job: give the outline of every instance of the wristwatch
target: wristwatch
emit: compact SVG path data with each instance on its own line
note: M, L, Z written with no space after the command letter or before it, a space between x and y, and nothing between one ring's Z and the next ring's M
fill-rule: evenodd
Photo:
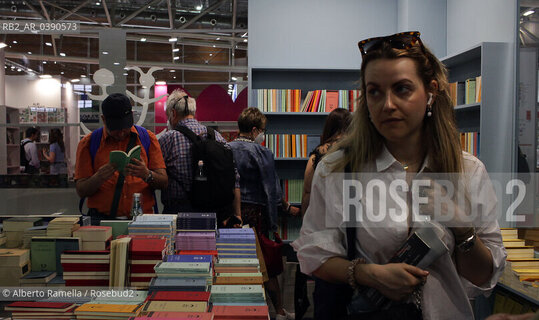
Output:
M147 176L144 180L146 183L151 184L149 183L153 182L154 178L153 180L153 175L151 170L149 170L149 172Z
M476 239L476 235L475 230L474 231L471 236L470 236L456 245L457 249L462 252L464 253L468 252L474 247Z

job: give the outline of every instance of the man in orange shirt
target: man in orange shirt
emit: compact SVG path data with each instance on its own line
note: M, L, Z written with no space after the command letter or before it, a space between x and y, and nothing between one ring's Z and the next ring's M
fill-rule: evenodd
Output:
M88 198L87 203L89 214L92 218L92 224L96 224L100 219L113 219L119 217L130 217L133 193L141 193L144 213L150 213L155 202L151 189L161 189L167 186L168 180L160 146L156 137L151 131L147 131L150 139L150 144L147 155L145 148L141 147L141 161L134 159L125 168L125 180L116 201L118 205L112 205L117 184L123 175L118 172L109 161L109 153L114 150L126 151L128 145L142 145L137 128L133 124L133 115L131 103L128 97L119 93L115 93L108 96L102 103L102 118L104 125L98 149L93 160L90 149L92 133L87 135L78 143L75 171L76 190L79 196ZM138 130L147 130L139 127Z

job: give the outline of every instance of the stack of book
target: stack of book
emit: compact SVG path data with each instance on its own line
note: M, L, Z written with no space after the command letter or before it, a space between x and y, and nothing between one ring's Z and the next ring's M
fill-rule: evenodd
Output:
M172 215L143 215L135 217L136 220L129 223L128 227L128 231L129 235L146 235L161 236L167 238L166 247L166 254L171 253L173 246L174 236L176 228L176 216Z
M73 232L73 237L79 237L82 242L82 246L81 250L95 251L98 250L106 250L110 249L110 242L112 238L112 227L106 226L84 226Z
M22 248L29 249L30 247L31 241L33 237L43 237L47 236L47 226L34 226L36 227L31 227L25 230L23 236L23 241Z
M33 237L31 240L31 249L32 271L56 271L59 276L63 273L61 261L61 256L64 251L69 250L79 250L80 246L80 238L64 237Z
M179 212L178 215L177 227L178 231L215 231L217 228L216 213L210 212L203 213L183 212Z
M501 228L502 237L505 248L506 246L507 255L507 259L514 259L516 258L521 259L525 259L534 258L534 246L528 246L522 243L520 239L518 239L518 230L511 228Z
M47 271L38 271L34 272L30 272L21 278L19 282L21 287L45 287L52 280L57 276L57 272Z
M260 272L259 259L247 259L225 258L219 258L215 265L214 270L216 274L229 273L256 273Z
M526 245L533 246L536 248L539 248L539 229L526 229L524 232L524 237L523 237Z
M204 279L208 285L212 285L213 273L211 266L211 262L160 262L154 267L157 277L167 278L171 278Z
M112 228L112 239L116 239L117 238L121 235L128 235L128 226L130 222L130 220L101 220L100 223L101 226L108 226Z
M227 319L246 320L265 320L269 319L269 313L267 305L263 306L236 306L220 305L216 305L212 307L212 312L214 316L213 320L223 320Z
M256 244L254 230L250 228L232 228L228 229L218 229L216 243L219 258L250 258L257 259L256 250Z
M176 251L183 250L216 250L216 246L215 231L206 232L194 231L181 231L176 236Z
M214 307L218 305L229 305L258 306L262 306L266 305L264 289L262 285L213 285L211 288L211 292L210 301Z
M127 237L116 239L111 241L110 259L109 278L109 286L112 288L123 289L126 284L128 269L128 257L129 249L131 238Z
M149 313L160 312L176 312L199 313L206 313L208 306L210 296L209 292L167 291L160 291L158 292L154 292L149 295L146 303L141 312L141 315L153 316Z
M61 256L61 262L63 269L63 276L66 286L100 286L109 287L110 251L81 251L71 250L69 251L65 251Z
M56 237L71 237L73 232L73 231L77 230L80 226L78 217L57 217L49 222L47 230L47 236Z
M41 218L21 217L13 217L3 221L3 230L7 238L6 245L7 248L20 248L23 244L24 233L26 229L31 228L37 226L41 226L43 223Z
M139 316L129 320L169 320L186 319L209 320L213 320L214 318L213 313L203 312L164 312L160 311L158 312L150 312L143 316Z
M82 305L76 308L74 312L78 320L79 319L84 319L88 320L95 319L119 320L126 319L137 316L140 312L141 306L140 304L133 305L129 304L97 304L90 302Z
M206 281L203 279L190 279L168 278L156 277L151 280L150 285L148 290L150 294L157 291L195 291L200 292L207 291L208 286Z
M0 247L4 247L5 246L7 242L7 238L4 232L2 232L4 231L0 232Z
M136 288L147 289L152 279L156 276L154 267L157 263L162 262L165 254L167 240L162 237L153 238L146 236L132 237L129 254L130 272L129 278L131 286Z
M30 251L27 249L0 249L0 259L2 262L0 266L0 286L4 287L11 286L19 286L19 279L25 275L30 271Z
M76 305L72 303L56 302L43 302L39 301L35 302L31 301L17 301L19 302L14 302L6 306L4 310L12 313L12 320L23 319L74 319L74 312Z

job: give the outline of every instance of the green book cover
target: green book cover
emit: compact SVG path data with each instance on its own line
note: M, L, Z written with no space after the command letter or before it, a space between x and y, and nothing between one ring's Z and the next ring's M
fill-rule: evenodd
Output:
M56 271L56 246L55 239L32 239L31 244L31 271Z
M112 227L112 238L115 239L120 235L127 235L128 233L128 227L130 220L120 221L122 220L103 220L99 222L101 226L108 226Z
M137 145L131 149L128 153L120 150L115 150L110 152L109 157L109 161L118 171L123 173L125 168L131 161L131 159L136 159L140 160L141 150L141 146Z

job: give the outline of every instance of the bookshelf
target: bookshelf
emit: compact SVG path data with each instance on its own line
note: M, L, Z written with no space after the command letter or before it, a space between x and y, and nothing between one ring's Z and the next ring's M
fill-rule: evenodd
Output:
M349 69L295 69L265 68L249 68L250 89L302 89L302 102L308 91L317 90L353 90L358 88L359 70ZM266 134L294 134L321 135L328 112L264 112L267 118ZM302 179L308 158L276 158L276 169L281 179ZM257 101L254 101L252 91L249 91L249 106L257 106Z
M460 132L479 132L479 157L490 173L514 172L515 140L514 120L515 90L513 70L510 66L515 62L511 59L513 47L509 43L485 42L458 53L441 59L448 69L449 73L449 82L462 82L470 78L481 76L481 102L455 106L455 115Z
M17 108L1 105L0 108L0 174L16 174L20 172L20 139L19 116L19 112Z
M308 91L319 90L356 90L359 86L359 69L286 69L264 68L249 68L249 85L251 89L249 93L249 106L259 107L252 94L252 90L261 89L301 89L302 93L301 102L305 99ZM321 135L328 113L324 112L264 112L267 118L266 134L288 134L317 136ZM275 168L281 180L303 180L304 173L308 158L304 157L284 157L275 159ZM280 233L283 240L287 243L298 237L301 224L301 217L285 216L280 216ZM297 201L290 201L295 205L301 205Z

